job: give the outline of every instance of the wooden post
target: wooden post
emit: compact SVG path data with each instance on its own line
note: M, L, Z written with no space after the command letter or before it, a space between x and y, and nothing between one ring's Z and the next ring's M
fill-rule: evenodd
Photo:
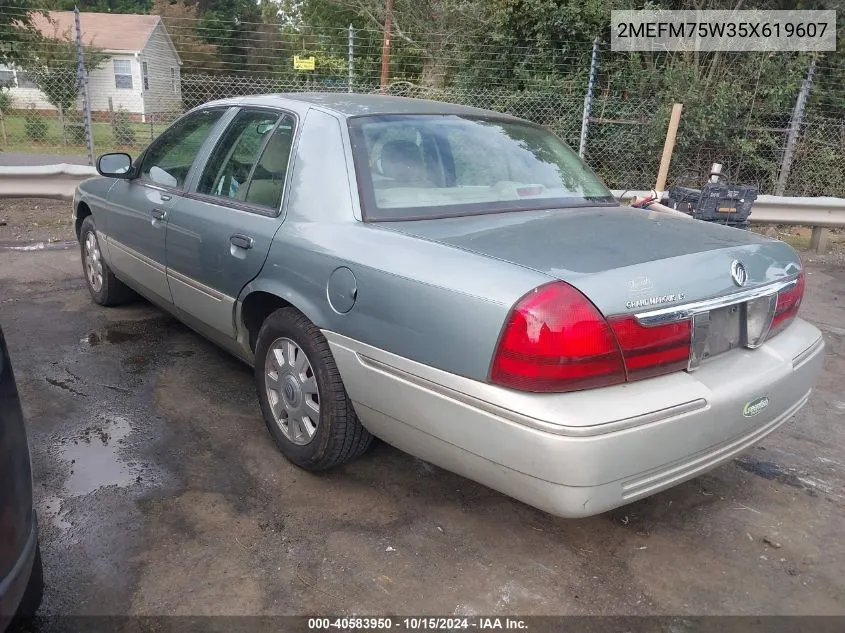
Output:
M671 159L676 139L677 132L683 107L682 103L675 103L673 106L668 127L657 179L655 187L656 191L661 192L665 190L666 182Z
M57 110L60 129L61 139L62 144L66 146L68 143L66 130L65 123L64 111L62 106L58 106Z
M392 20L393 0L386 0L386 11L383 29L383 38L381 67L380 88L381 92L385 92L389 82L390 39L392 28Z
M2 110L0 110L0 136L2 136L3 144L7 146L8 142L5 124L5 120L4 115Z
M824 255L827 250L829 234L827 229L823 227L813 227L811 237L811 241L810 246L813 252Z
M111 125L113 126L114 124L114 114L113 101L111 96L109 96L108 99L108 104L109 120Z

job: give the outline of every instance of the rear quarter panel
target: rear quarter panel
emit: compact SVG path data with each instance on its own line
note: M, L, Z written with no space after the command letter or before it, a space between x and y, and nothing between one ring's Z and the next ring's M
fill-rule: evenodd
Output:
M356 220L357 193L351 186L343 130L344 122L327 113L312 108L305 119L294 162L291 188L286 203L285 218L273 241L263 270L241 293L241 299L255 291L271 292L294 305L318 326L427 365L472 378L485 380L501 329L511 306L525 293L552 278L536 271L383 229L376 224L366 224ZM354 274L356 290L354 306L343 314L329 302L328 287L332 273L345 266Z

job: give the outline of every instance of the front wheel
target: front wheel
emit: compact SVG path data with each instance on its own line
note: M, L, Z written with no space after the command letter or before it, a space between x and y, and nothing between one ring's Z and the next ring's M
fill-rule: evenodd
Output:
M270 315L260 329L255 352L255 378L259 400L266 425L282 453L295 464L307 470L320 471L340 465L364 453L374 439L359 421L344 387L327 341L318 328L295 308L283 308Z
M90 214L83 222L80 231L80 242L82 265L90 295L97 304L105 306L112 306L127 302L135 297L134 292L114 275L103 257L93 218Z

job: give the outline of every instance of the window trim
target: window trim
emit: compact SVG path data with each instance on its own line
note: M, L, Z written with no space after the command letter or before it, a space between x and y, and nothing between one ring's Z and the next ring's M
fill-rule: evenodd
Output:
M298 139L301 132L301 124L300 117L293 111L278 107L246 104L235 106L236 110L226 123L224 128L215 136L214 145L210 147L202 167L195 176L188 190L179 193L183 197L238 210L249 212L268 217L279 217L283 214L287 200L298 144ZM252 167L245 183L250 183L256 167L270 138L270 134L276 130L286 115L292 117L294 126L292 140L281 198L278 208L273 208L230 198L197 192L200 179L212 155L222 141L226 132L238 116L245 111L268 111L276 114L278 119L273 129L264 141L257 154L258 158Z
M538 211L569 208L617 207L621 204L614 199L606 201L587 201L580 197L550 199L545 203L540 199L530 208L508 208L508 202L499 203L502 207L482 212L475 212L475 209L491 209L494 205L487 202L462 204L466 211L458 213L448 212L452 205L440 205L424 207L408 207L417 212L399 217L368 217L370 209L378 209L372 182L368 185L365 181L367 174L357 168L359 164L368 162L363 135L354 122L360 119L387 117L401 117L405 118L420 117L455 116L466 119L525 125L551 134L572 151L570 147L549 128L523 119L502 114L477 115L473 113L448 112L410 113L397 113L386 112L375 114L361 114L347 117L346 121L362 217L362 221L366 223L418 221L490 215L505 213L529 213ZM603 187L608 188L586 163L584 164ZM573 202L559 202L564 200Z
M132 67L132 59L126 59L112 58L112 67L115 84L114 89L119 90L134 90L134 73ZM129 73L117 73L117 62L126 62L129 66ZM130 77L130 86L117 86L117 77Z

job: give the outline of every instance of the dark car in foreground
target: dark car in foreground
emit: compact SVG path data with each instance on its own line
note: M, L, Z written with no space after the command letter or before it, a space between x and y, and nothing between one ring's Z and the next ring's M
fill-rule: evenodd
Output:
M373 95L296 94L246 97L208 103L182 116L137 158L115 153L99 157L99 177L79 184L73 210L90 296L100 305L115 305L138 292L254 367L259 403L268 428L284 454L298 466L315 471L337 466L365 452L374 435L418 457L560 516L592 515L655 493L725 463L785 423L807 402L823 361L824 342L818 329L797 316L806 284L801 262L790 245L745 231L620 205L592 171L551 131L511 116L451 104Z
M15 380L2 330L0 330L0 631L5 631L9 625L23 622L32 617L40 605L43 588L43 578L36 517L33 505L32 481L28 440Z

